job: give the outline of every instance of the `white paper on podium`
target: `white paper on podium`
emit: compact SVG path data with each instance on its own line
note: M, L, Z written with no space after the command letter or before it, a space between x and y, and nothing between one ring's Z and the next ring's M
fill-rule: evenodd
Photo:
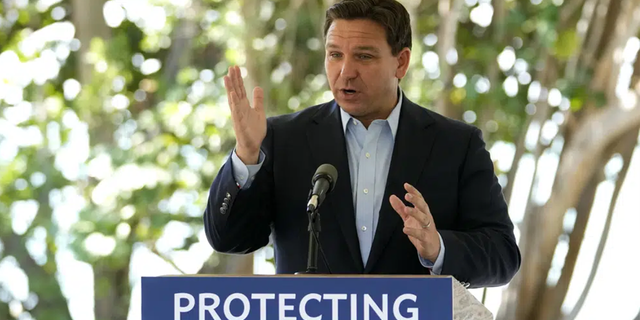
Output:
M465 288L461 283L454 279L453 284L453 291L454 299L453 303L454 307L454 311L453 320L494 320L492 313Z

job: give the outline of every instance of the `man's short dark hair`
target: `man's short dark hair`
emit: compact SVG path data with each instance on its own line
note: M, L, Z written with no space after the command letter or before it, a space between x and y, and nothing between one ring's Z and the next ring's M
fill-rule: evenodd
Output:
M396 0L344 0L335 4L327 9L324 27L324 34L325 38L330 27L334 20L340 19L349 20L363 19L375 21L385 29L387 41L391 48L394 56L398 54L405 47L411 49L412 41L410 18L409 14L404 6Z

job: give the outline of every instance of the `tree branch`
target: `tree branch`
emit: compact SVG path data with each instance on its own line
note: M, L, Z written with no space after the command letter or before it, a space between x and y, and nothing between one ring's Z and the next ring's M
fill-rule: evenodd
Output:
M621 59L616 59L615 54L617 50L623 50L628 40L631 36L636 35L640 26L640 0L628 0L626 1L613 1L609 8L609 14L618 6L624 6L620 9L620 14L616 17L610 17L608 13L608 19L614 19L615 27L612 31L613 39L608 41L609 34L604 34L599 48L603 52L602 57L596 67L591 88L593 90L600 91L608 89L607 85L611 82L617 83L617 78L610 78L618 71L612 71L621 61ZM607 97L612 98L609 94Z
M167 257L158 250L155 241L153 244L149 245L148 246L152 252L169 264L179 272L182 274L188 274L178 266L175 263L171 258Z
M600 46L606 46L607 42L602 40L602 36L606 30L605 25L610 28L607 17L609 12L616 9L615 7L611 8L609 5L610 0L591 0L595 1L594 6L594 17L588 31L586 40L583 51L581 55L582 65L587 68L592 68L593 64L596 60L600 51L601 51ZM608 29L609 33L610 34L611 29ZM618 3L614 4L619 7Z
M576 74L579 61L582 54L583 50L585 50L585 39L589 28L584 28L584 30L581 30L580 25L583 23L588 26L592 24L594 13L599 0L587 0L583 7L582 15L578 23L576 28L577 32L578 45L576 51L572 54L567 63L565 71L565 78L570 81L574 79Z

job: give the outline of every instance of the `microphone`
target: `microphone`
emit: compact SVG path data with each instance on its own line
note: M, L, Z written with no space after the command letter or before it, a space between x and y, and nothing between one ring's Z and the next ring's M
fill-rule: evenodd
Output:
M307 271L295 273L298 274L315 274L318 272L317 263L318 250L319 248L321 257L329 273L332 273L319 240L319 233L321 230L321 225L320 216L318 208L324 200L327 194L331 192L334 188L338 177L337 170L332 164L322 164L317 169L312 178L312 190L310 193L310 198L307 205L307 212L309 220L309 224L308 228L309 234L309 245L307 267Z
M338 176L337 170L332 164L322 164L317 169L312 178L312 187L313 187L310 198L307 205L307 212L314 212L323 202L327 194L331 192L335 187Z

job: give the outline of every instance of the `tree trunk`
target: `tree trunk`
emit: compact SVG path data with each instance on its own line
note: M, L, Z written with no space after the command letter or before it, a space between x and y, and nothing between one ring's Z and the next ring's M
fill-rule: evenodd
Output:
M117 257L107 257L101 258L98 262L93 264L94 274L94 284L95 320L121 319L127 319L130 304L131 294L131 286L129 280L129 276L131 260L132 246L126 247L127 253ZM129 221L132 230L136 230L140 222L139 216L135 216ZM128 244L135 243L137 239L136 233L132 232L128 236L125 242Z
M588 223L598 186L605 179L603 170L614 151L610 151L599 155L599 163L591 173L591 178L587 186L582 191L580 198L576 207L576 219L569 240L569 248L562 269L562 273L557 283L554 287L546 287L542 302L536 309L541 313L540 319L560 319L561 313L561 307L565 297L574 272L576 263Z
M529 263L524 264L520 274L524 277L519 296L528 298L519 302L518 313L518 319L534 319L531 315L533 310L532 306L541 301L546 285L546 279L557 244L558 237L562 232L562 220L567 209L575 205L582 190L587 183L589 178L584 172L591 172L597 164L596 158L582 156L599 154L604 151L605 147L624 133L640 123L640 108L622 109L618 100L609 100L608 107L592 110L585 114L577 125L573 139L566 142L566 146L559 165L552 193L541 214L542 223L533 234L527 235L526 240L531 242L531 246L536 248L534 255L524 257ZM615 34L616 39L612 40L608 49L598 65L598 70L593 79L592 88L604 88L607 80L611 74L607 68L612 66L613 52L622 49L630 35L637 33L636 22L630 24L628 19L632 18L640 1L634 1L634 7L629 7L624 18L619 19L616 31L625 30ZM637 88L635 94L639 93Z
M540 138L542 134L542 127L544 123L549 117L550 111L550 107L544 98L543 99L536 104L536 112L527 118L527 124L522 131L516 146L516 152L512 166L509 175L511 178L508 182L506 191L509 201L512 193L515 176L519 167L519 161L525 153L525 139L531 123L535 122L540 125L540 130L538 134L535 150L533 151L534 163L533 181L527 197L527 205L520 230L520 237L519 246L524 261L528 257L535 254L536 246L529 246L530 241L529 235L536 232L535 227L540 224L539 217L533 212L538 212L540 209L538 205L532 202L533 191L537 181L536 177L537 175L538 161L544 150ZM503 303L498 315L498 319L503 319L508 320L516 318L516 313L523 308L528 310L531 302L527 299L517 299L531 293L532 283L522 282L528 279L523 276L522 269L512 280L509 287L503 294L503 299L507 302ZM545 68L540 73L538 77L541 81L541 86L545 89L556 82L558 74L550 65L554 59L547 50L542 50L540 61L544 61Z
M614 212L619 194L627 175L633 153L638 139L638 135L640 131L640 127L637 127L625 134L619 141L616 151L621 153L623 161L623 166L618 175L610 206L601 237L595 256L593 264L584 289L572 310L565 319L568 320L574 320L577 316L585 301L597 274L598 269L607 240Z
M48 178L35 194L39 205L37 213L31 225L22 236L14 233L9 226L4 234L0 234L4 247L3 256L13 256L17 261L20 268L28 275L29 290L38 296L38 303L29 313L36 319L70 320L71 316L68 307L68 301L64 295L56 277L58 269L55 257L57 250L54 244L57 233L57 228L52 219L52 210L49 200L50 191L60 186L56 184L56 170L53 166L52 156L47 148L42 148L37 151L34 163L38 166L40 171ZM46 256L46 262L41 266L31 257L26 247L27 238L32 235L34 229L40 225L47 230L46 241L47 245Z
M621 133L635 126L640 125L640 108L636 108L630 111L625 111L615 106L611 106L585 120L578 129L573 140L569 142L567 149L561 160L551 196L541 213L542 223L537 226L535 233L530 236L531 242L531 247L536 248L536 253L528 257L528 263L523 265L521 272L529 287L523 285L521 289L532 295L521 295L538 302L545 282L539 279L546 279L556 246L558 237L562 232L562 222L565 212L576 203L579 194L586 184L588 178L582 173L593 171L597 161L592 157L586 157L582 155L592 155L601 153L607 144L621 136ZM518 319L529 319L530 309L526 310L520 309ZM534 288L530 286L537 284Z
M515 176L519 167L519 163L526 150L525 144L526 140L526 136L531 124L534 120L542 126L548 117L549 111L545 109L550 107L546 103L542 105L536 106L536 112L532 115L527 116L527 119L519 134L515 145L516 149L512 165L507 177L507 185L504 191L504 195L508 203L510 203L512 193L514 184ZM547 79L550 68L545 68L540 72L539 77L541 79ZM545 64L546 64L549 58L545 49L542 53ZM540 133L537 140L539 142ZM535 160L537 162L537 156Z
M172 44L164 63L163 68L164 85L166 88L170 88L175 84L177 75L180 69L191 64L193 52L192 43L197 31L199 27L196 22L196 12L199 8L199 1L194 1L191 8L187 9L184 17L180 19L173 31L172 40Z
M11 255L16 258L20 267L29 277L29 290L38 296L38 303L30 312L34 319L67 320L71 319L67 300L63 294L56 277L57 267L54 256L49 249L47 255L47 261L43 266L39 266L29 254L26 248L25 239L13 233L8 236L3 238L5 256Z
M439 58L440 76L440 80L443 85L443 90L439 95L436 105L436 111L442 115L456 119L460 119L461 115L460 110L453 110L450 101L449 94L451 87L451 68L445 59L450 50L455 49L458 21L464 0L440 0L439 5L439 11L442 22L438 31L437 53Z
M594 36L595 43L593 48L595 48L593 58L595 60L599 59L605 52L603 51L608 47L612 37L611 36L615 30L618 20L621 14L622 3L627 0L605 0L603 3L604 7L608 4L605 17L603 21L604 25L600 30L594 29L594 32L596 32L597 37Z
M126 265L115 268L110 258L106 258L94 265L95 307L95 320L127 319L131 291L129 283L129 275L128 258Z
M0 317L3 319L11 319L12 317L9 309L9 305L8 304L3 302L4 301L0 301Z
M494 27L493 41L494 45L503 45L505 36L505 24L506 10L504 0L494 0L493 5L495 12L495 18L492 23ZM480 111L478 125L482 131L483 137L485 141L492 141L491 137L491 133L488 129L488 121L494 118L497 105L493 104L489 104ZM494 60L489 67L488 76L492 87L491 91L498 91L502 90L501 86L497 85L502 79L497 59Z
M504 189L503 192L505 199L508 205L510 203L516 174L519 167L520 161L525 153L525 141L527 130L530 126L532 117L528 117L527 121L523 127L524 129L519 134L516 141L515 146L515 152L511 167L507 175L507 184Z
M628 132L621 138L616 151L622 155L623 162L623 166L617 177L616 184L608 214L600 241L595 256L593 265L584 289L572 310L566 318L568 320L574 320L577 316L585 301L595 278L607 240L613 214L622 185L626 177L630 164L631 159L637 143L640 127L636 127ZM631 83L631 87L636 87L640 82L640 52L636 57Z
M570 81L574 81L580 60L580 59L586 48L585 42L589 29L588 27L583 30L577 29L577 33L576 31L578 42L576 52L573 52L567 63L565 70L565 78ZM584 23L591 27L594 18L594 14L596 11L596 7L600 0L586 0L583 6L582 15L578 23Z
M593 5L593 9L594 13L589 25L584 43L583 48L580 54L579 63L583 66L588 67L592 67L594 63L597 59L596 54L599 48L601 38L604 31L604 26L606 23L607 12L609 11L609 0L589 0L585 6L586 7ZM599 9L604 8L603 11Z
M258 17L261 5L259 0L244 0L241 11L245 25L245 30L243 38L244 39L245 63L248 75L244 78L245 88L248 97L252 100L254 87L259 86L263 89L264 97L264 109L268 116L276 111L277 105L271 98L271 70L269 69L272 65L271 60L272 55L265 52L266 51L258 52L253 47L253 41L254 39L263 37L264 25Z
M79 80L82 85L87 84L91 82L93 70L93 66L86 61L86 55L90 50L91 40L95 37L106 39L110 38L110 30L104 21L103 10L104 0L71 0L72 8L72 21L75 27L76 33L76 38L80 40L81 45L77 57L77 68L79 76Z
M533 122L539 123L540 127L538 134L536 146L533 152L534 162L533 177L532 186L527 197L527 206L525 210L521 232L520 242L519 244L523 257L536 257L538 248L533 242L541 222L539 215L533 213L540 210L540 206L533 201L533 192L536 188L538 180L538 162L545 149L541 142L542 128L545 122L549 118L550 112L550 107L545 98L537 103L536 112L533 116ZM513 295L520 297L529 296L538 281L545 281L546 275L543 280L530 278L526 276L526 269L522 268L516 280L518 293ZM545 62L545 68L542 74L541 84L543 88L547 88L557 80L557 74L550 65L555 59L546 53ZM519 320L525 314L529 313L534 304L530 299L519 299L516 310ZM523 310L527 310L522 314Z
M197 273L199 274L227 274L242 275L253 274L253 263L254 255L252 254L240 255L217 253L216 251Z

